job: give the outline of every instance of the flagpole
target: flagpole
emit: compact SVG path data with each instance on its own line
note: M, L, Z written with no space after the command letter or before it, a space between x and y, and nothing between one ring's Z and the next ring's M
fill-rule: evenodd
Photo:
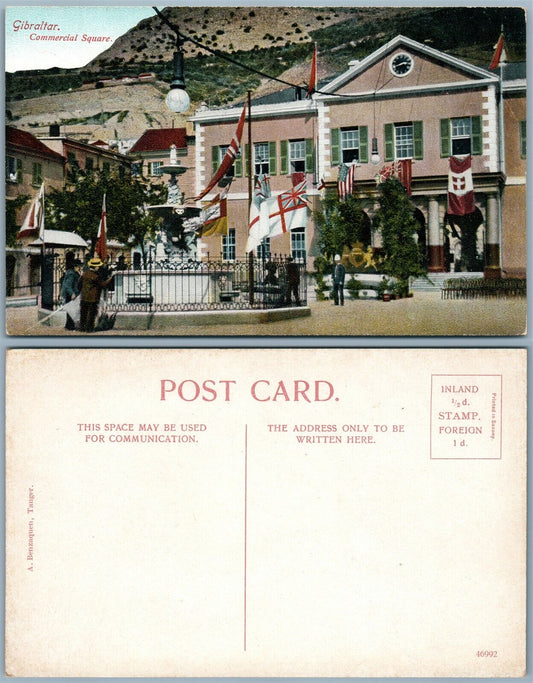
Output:
M253 190L252 154L252 139L251 116L251 91L248 90L247 95L248 117L248 152L247 156L248 172L248 206L251 206ZM253 249L248 252L249 280L249 302L252 306L254 302L254 260Z

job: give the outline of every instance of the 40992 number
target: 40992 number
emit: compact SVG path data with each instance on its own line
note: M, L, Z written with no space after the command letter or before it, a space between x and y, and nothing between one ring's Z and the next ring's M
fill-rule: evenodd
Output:
M496 650L480 650L476 652L476 656L482 658L488 658L492 657L493 658L498 656L498 654Z

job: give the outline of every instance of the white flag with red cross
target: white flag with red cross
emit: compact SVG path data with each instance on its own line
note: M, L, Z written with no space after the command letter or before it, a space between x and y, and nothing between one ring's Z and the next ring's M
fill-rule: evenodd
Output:
M464 158L450 157L450 163L448 183L448 214L453 215L465 215L475 212L475 205L473 181L471 167L471 155Z

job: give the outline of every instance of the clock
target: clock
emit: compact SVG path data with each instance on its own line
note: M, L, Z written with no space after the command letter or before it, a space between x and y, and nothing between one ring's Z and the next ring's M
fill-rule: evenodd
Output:
M394 76L401 77L408 75L411 71L413 67L414 62L412 57L408 54L404 52L396 53L390 60L389 65L390 70Z

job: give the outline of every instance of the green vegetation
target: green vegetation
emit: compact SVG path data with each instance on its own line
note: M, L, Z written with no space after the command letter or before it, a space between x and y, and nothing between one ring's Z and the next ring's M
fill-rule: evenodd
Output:
M407 296L409 288L409 278L426 275L421 254L414 236L417 232L418 226L413 215L413 206L402 184L395 178L390 178L379 185L380 206L373 219L373 229L381 232L383 260L380 266L382 272L393 277L396 281L396 291L401 296Z

